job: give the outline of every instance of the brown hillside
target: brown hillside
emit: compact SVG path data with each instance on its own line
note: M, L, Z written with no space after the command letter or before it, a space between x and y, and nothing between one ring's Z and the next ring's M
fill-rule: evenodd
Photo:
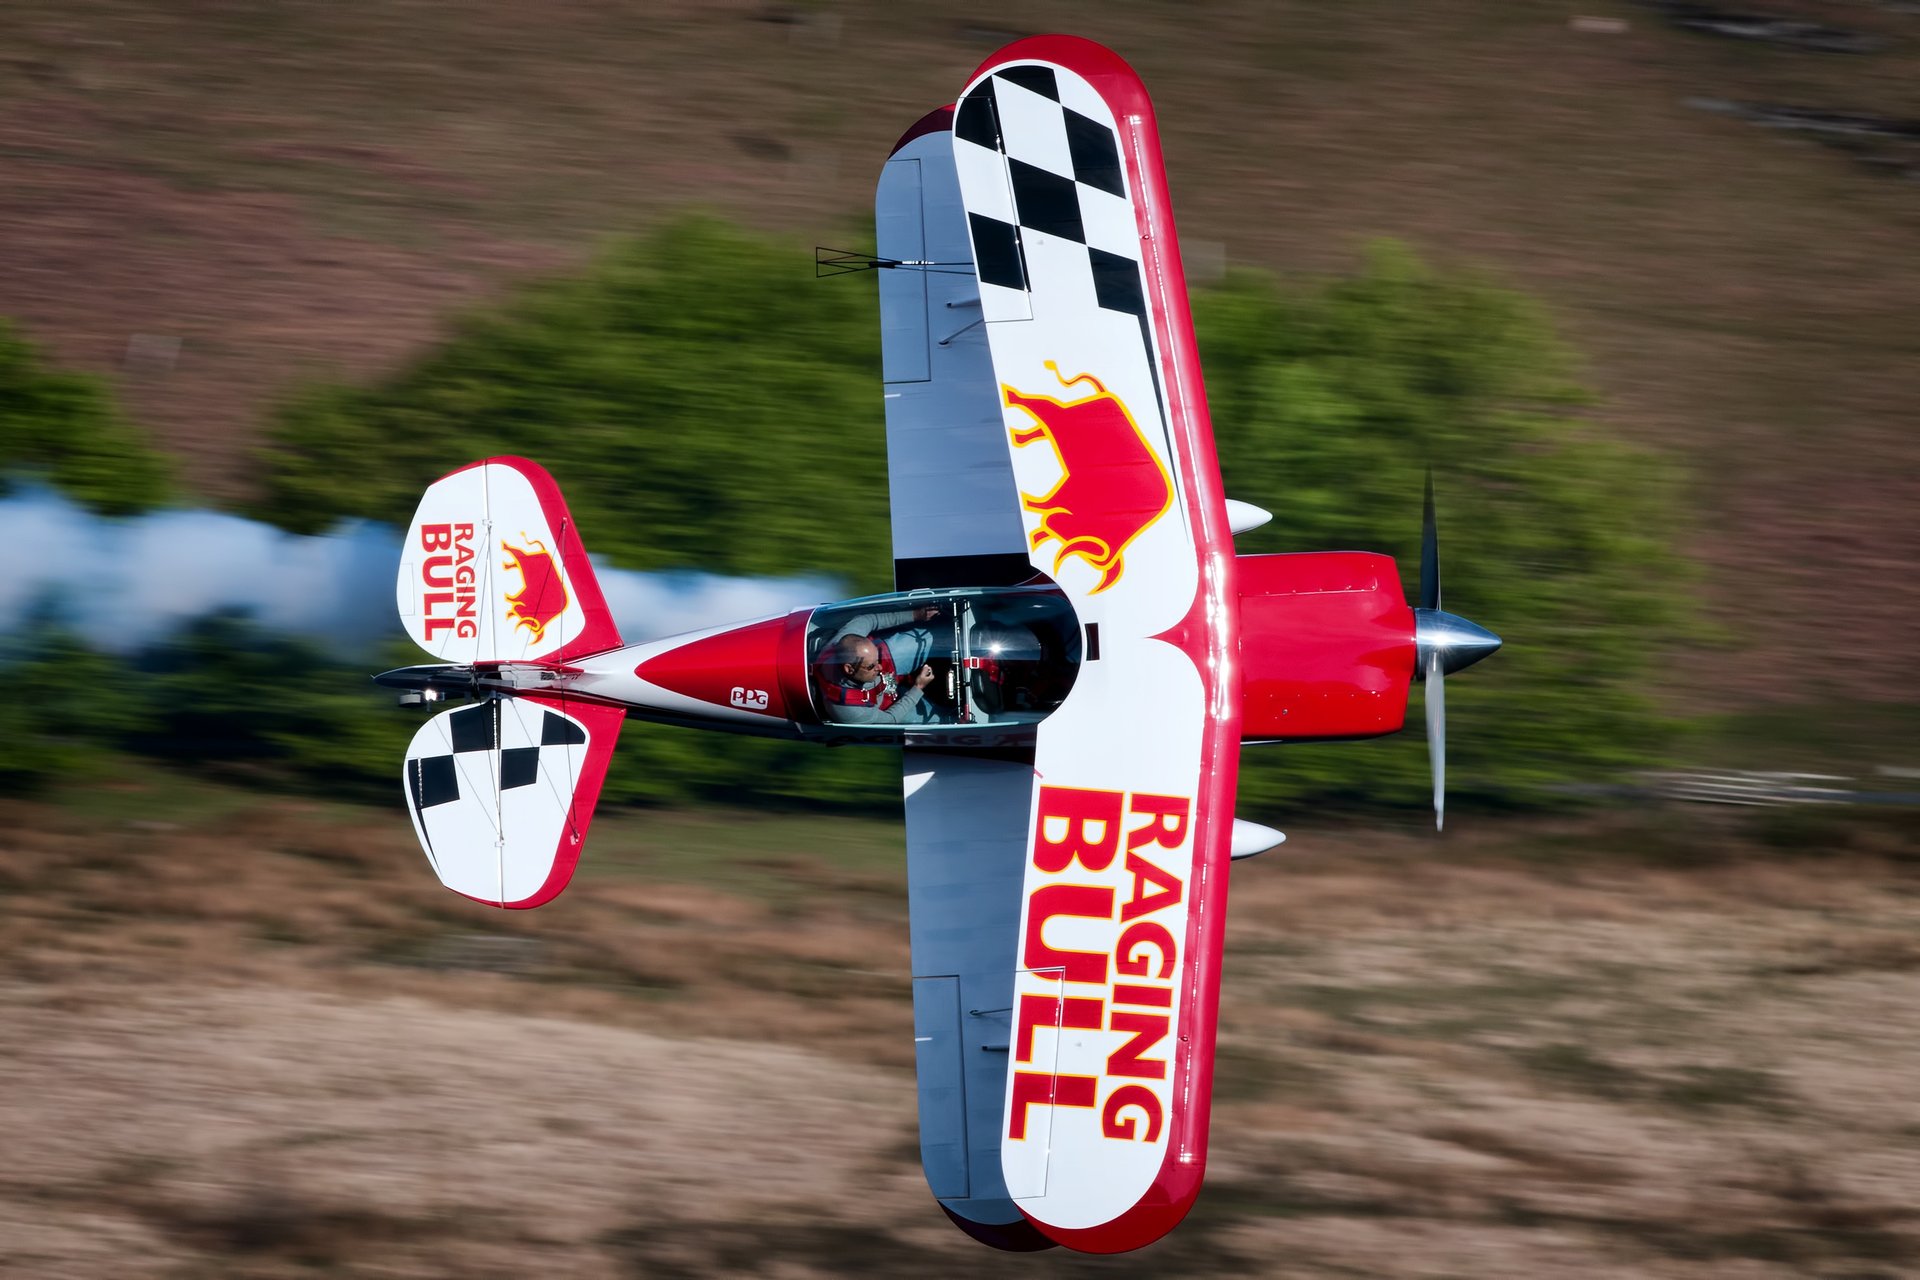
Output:
M1198 277L1223 261L1290 271L1340 271L1367 238L1398 235L1433 256L1480 264L1544 299L1589 363L1608 423L1694 463L1706 598L1734 650L1691 661L1679 675L1706 707L1758 697L1900 698L1920 612L1919 449L1910 426L1920 382L1920 189L1902 143L1765 129L1689 100L1789 105L1920 120L1920 18L1895 4L1801 4L1798 13L1879 39L1872 53L1825 53L1676 29L1655 8L1607 1L1582 12L1489 0L1440 7L1309 4L1143 5L1089 12L1065 5L928 8L870 4L399 3L360 5L13 0L0 35L0 312L19 316L64 359L115 374L135 412L185 458L191 483L215 501L247 494L264 410L299 378L376 373L431 340L444 316L526 274L577 262L597 241L694 202L800 237L842 241L867 207L876 164L901 126L951 94L986 51L1026 29L1071 29L1108 42L1135 62L1159 103L1183 230Z

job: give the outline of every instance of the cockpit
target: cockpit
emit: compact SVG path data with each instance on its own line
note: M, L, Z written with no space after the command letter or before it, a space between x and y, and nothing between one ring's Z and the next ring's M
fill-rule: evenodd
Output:
M1035 724L1059 707L1070 692L1082 657L1081 629L1067 597L1054 586L919 590L820 606L807 620L810 686L815 711L825 724L936 729L941 727Z

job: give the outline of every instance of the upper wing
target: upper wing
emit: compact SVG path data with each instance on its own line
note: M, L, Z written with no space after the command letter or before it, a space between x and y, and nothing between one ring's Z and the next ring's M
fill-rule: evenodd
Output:
M1204 1165L1225 883L1238 753L1237 627L1231 545L1153 113L1140 80L1114 53L1084 40L1050 35L1017 42L986 61L955 109L953 143L1008 452L1032 567L1054 577L1073 602L1085 632L1085 658L1069 700L1040 727L1031 785L1002 1148L1004 1182L1017 1206L1052 1239L1096 1252L1138 1247L1172 1228L1197 1194Z

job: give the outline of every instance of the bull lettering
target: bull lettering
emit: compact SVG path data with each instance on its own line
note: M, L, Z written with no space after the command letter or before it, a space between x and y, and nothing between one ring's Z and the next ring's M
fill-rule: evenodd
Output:
M1015 1026L1014 1061L1022 1063L1032 1061L1034 1034L1037 1028L1062 1028L1098 1031L1102 1025L1103 1003L1098 998L1064 997L1049 995L1023 994L1020 998Z
M1124 793L1043 785L1039 790L1033 864L1047 874L1063 872L1077 860L1088 871L1100 871L1110 866L1118 850Z
M1108 954L1102 952L1087 952L1057 949L1045 941L1044 933L1047 923L1056 916L1111 920L1114 912L1114 892L1112 888L1086 885L1047 885L1030 895L1024 950L1024 966L1031 969L1061 968L1065 981L1103 984L1107 979Z
M1089 1076L1059 1075L1048 1072L1015 1071L1012 1078L1008 1138L1014 1140L1025 1140L1028 1108L1036 1104L1093 1108L1096 1104L1098 1079Z

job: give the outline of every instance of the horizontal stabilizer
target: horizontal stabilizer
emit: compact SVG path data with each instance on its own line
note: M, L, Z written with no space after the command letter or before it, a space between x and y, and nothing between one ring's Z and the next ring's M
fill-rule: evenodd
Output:
M576 866L624 714L622 709L552 694L531 694L520 697L495 697L441 713L420 727L406 753L404 784L416 832L438 876L448 888L485 904L526 909L548 902L565 888Z
M396 598L400 616L411 638L439 661L460 665L495 662L559 662L619 647L621 641L558 486L540 465L518 457L495 457L456 470L427 488L408 531L398 575Z

